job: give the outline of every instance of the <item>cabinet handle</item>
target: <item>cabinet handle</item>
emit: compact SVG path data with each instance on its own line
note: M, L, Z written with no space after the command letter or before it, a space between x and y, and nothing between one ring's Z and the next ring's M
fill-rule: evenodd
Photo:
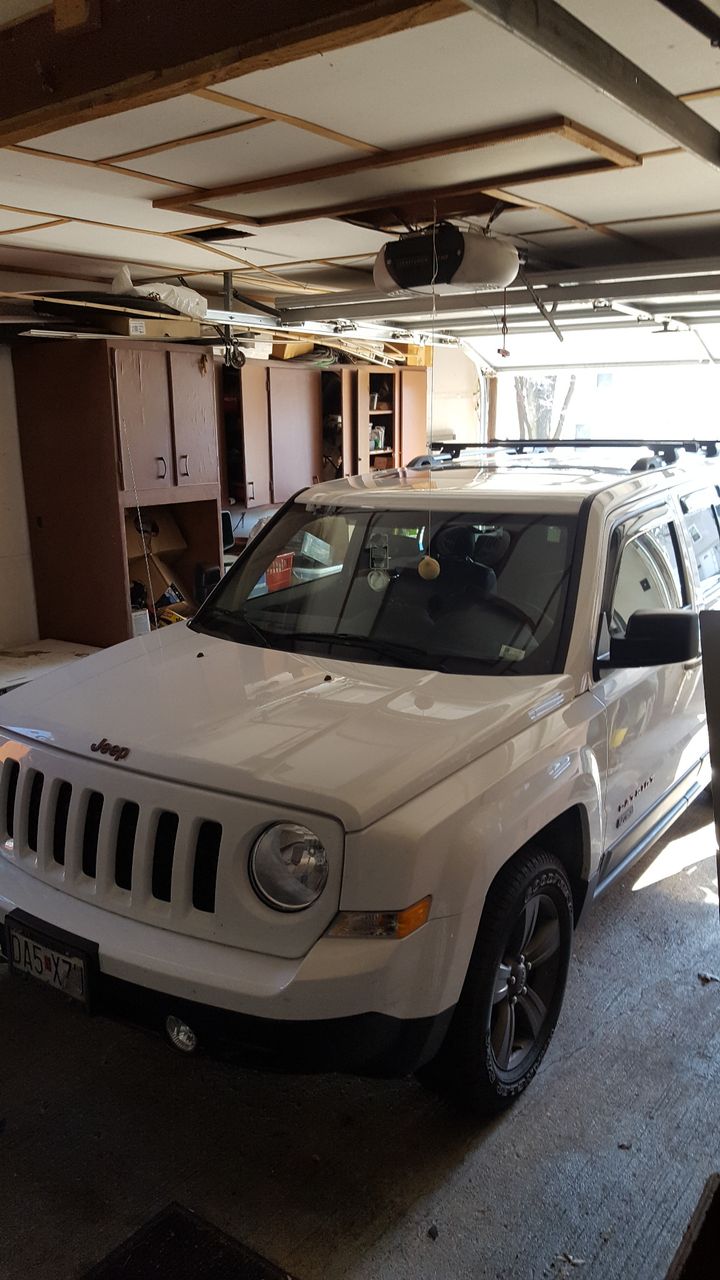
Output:
M156 458L157 465L157 478L164 479L167 475L167 464L164 457L160 456Z
M189 454L185 454L180 456L180 474L184 476L189 476Z
M254 482L248 480L247 485L247 500L254 500L255 496L254 491Z

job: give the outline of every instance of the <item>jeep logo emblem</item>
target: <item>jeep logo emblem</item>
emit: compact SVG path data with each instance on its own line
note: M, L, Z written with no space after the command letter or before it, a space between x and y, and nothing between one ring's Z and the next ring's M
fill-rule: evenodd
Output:
M102 738L99 742L91 744L91 752L108 755L117 762L124 760L129 756L130 752L129 748L123 746L111 744L106 738Z

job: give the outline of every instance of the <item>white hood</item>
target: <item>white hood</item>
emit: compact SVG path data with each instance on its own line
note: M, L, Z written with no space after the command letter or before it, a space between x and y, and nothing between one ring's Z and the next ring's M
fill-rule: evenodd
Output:
M334 815L351 831L365 827L573 698L573 682L569 676L532 677L455 675L319 658L243 645L197 633L179 625L120 645L29 684L0 699L0 724L8 731L121 769ZM90 751L102 738L130 753L118 761Z

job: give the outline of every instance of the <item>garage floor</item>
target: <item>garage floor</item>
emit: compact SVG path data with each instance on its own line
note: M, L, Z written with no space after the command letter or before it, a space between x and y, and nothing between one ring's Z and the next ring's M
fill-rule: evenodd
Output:
M660 1280L669 1263L709 1173L720 1168L720 982L701 983L697 973L720 974L720 929L711 809L699 803L649 856L599 902L578 935L564 1013L541 1074L513 1111L498 1123L469 1125L415 1083L244 1074L197 1058L185 1060L160 1043L125 1028L86 1019L44 992L14 981L0 968L0 1168L0 1277L16 1280L68 1280L90 1267L170 1201L181 1201L303 1280L396 1280L569 1277L596 1280Z

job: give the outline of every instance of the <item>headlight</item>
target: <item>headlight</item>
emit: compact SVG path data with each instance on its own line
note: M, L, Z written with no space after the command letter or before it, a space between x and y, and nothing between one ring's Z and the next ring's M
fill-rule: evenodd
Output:
M298 911L311 905L321 894L327 881L329 869L326 850L316 835L304 826L286 823L270 826L258 839L251 850L249 867L252 884L259 897L275 909L286 911Z

